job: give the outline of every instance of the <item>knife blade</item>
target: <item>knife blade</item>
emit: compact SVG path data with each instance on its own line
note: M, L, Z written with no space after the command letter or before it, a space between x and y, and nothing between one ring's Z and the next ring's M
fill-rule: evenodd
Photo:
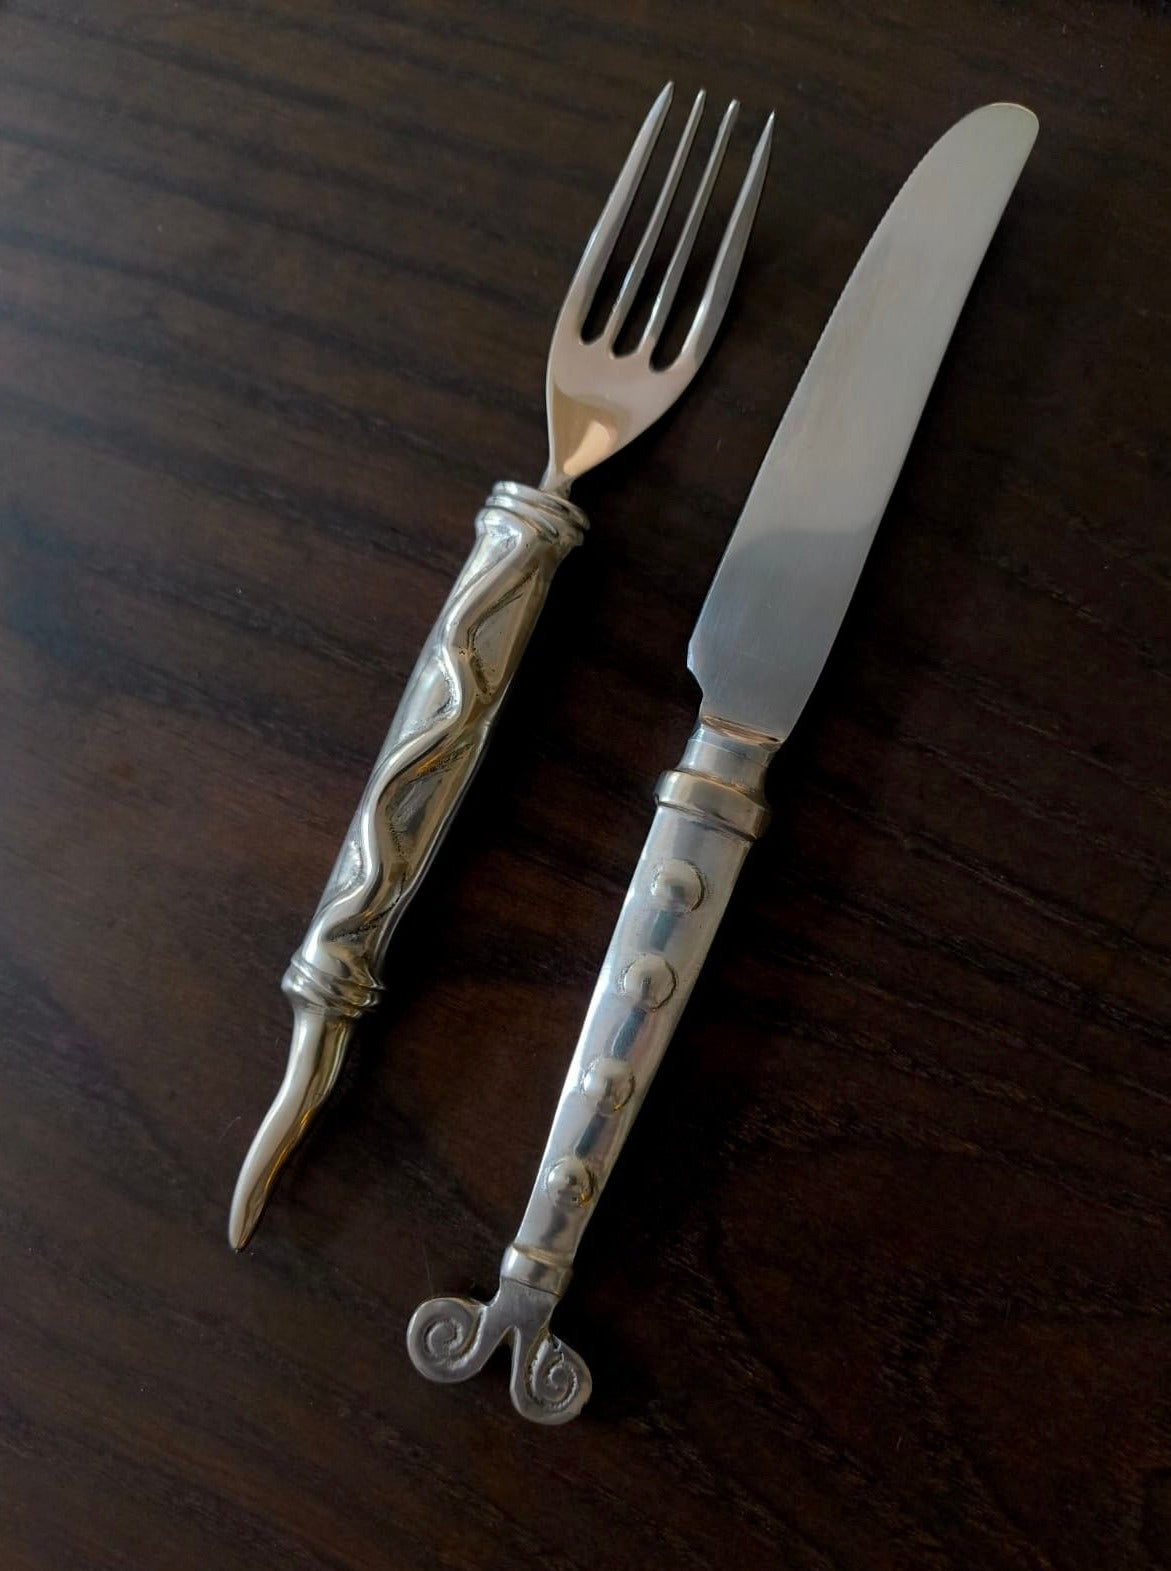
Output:
M1036 136L1037 119L1020 106L998 103L963 118L934 145L899 193L852 273L774 437L708 593L690 644L688 663L703 692L699 720L678 767L659 778L655 815L590 1002L520 1230L503 1257L498 1291L489 1304L462 1298L431 1299L414 1311L407 1344L416 1369L437 1382L461 1381L478 1371L501 1341L512 1342L511 1401L523 1416L544 1424L563 1423L581 1411L593 1385L585 1361L550 1332L550 1317L569 1281L577 1247L691 992L750 846L766 827L765 772L809 697L838 631L964 300Z
M687 664L703 690L705 711L781 741L789 734L820 673L856 585L961 308L1037 134L1037 118L1021 105L995 104L970 113L939 140L912 173L867 245L818 343L770 445L711 586L691 639Z

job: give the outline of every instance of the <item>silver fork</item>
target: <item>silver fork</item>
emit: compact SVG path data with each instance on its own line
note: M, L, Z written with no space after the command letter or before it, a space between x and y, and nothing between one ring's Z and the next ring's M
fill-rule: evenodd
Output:
M585 534L587 517L567 499L572 482L631 441L664 413L688 385L712 345L737 275L763 188L773 127L771 114L757 143L698 307L677 357L663 369L651 365L724 157L739 105L730 102L640 340L631 353L615 354L615 343L638 294L667 218L702 115L705 95L697 94L655 206L599 338L585 342L584 325L670 107L673 87L668 83L652 106L584 251L554 328L545 378L550 457L539 489L504 481L494 487L475 521L476 541L412 673L314 917L282 981L295 1017L285 1077L241 1167L230 1212L229 1240L242 1249L255 1228L279 1171L334 1085L356 1022L379 1001L386 951L395 927L424 875L480 762L502 700L518 666L558 565Z

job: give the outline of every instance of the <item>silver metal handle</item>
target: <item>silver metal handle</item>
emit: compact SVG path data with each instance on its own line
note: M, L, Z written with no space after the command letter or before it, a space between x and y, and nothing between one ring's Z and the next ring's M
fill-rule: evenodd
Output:
M408 1327L408 1349L418 1371L434 1381L458 1381L475 1374L503 1339L512 1341L511 1401L522 1415L541 1423L562 1423L577 1415L590 1394L591 1378L583 1359L549 1332L550 1315L569 1283L576 1250L697 978L750 846L768 823L762 783L777 742L701 719L678 768L661 777L656 791L657 811L609 946L567 1075L520 1232L503 1257L499 1290L489 1304L461 1298L433 1299L418 1307Z
M430 864L483 756L490 733L561 560L582 538L588 522L582 511L560 496L511 482L497 484L476 518L476 542L419 657L312 921L281 985L293 1008L294 1026L286 1075L276 1099L255 1137L238 1180L230 1224L231 1242L241 1248L255 1225L279 1170L336 1080L355 1022L378 1003L386 950L395 928Z

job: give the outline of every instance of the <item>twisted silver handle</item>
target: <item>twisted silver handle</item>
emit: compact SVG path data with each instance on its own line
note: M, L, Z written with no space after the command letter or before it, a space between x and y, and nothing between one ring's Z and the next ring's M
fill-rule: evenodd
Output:
M257 1222L276 1176L336 1080L356 1020L378 1002L386 950L395 928L437 851L476 770L559 563L582 538L588 523L582 511L560 496L511 482L497 484L476 518L476 541L417 662L312 921L281 985L293 1008L294 1026L285 1078L241 1168L232 1207L228 1234L235 1248L243 1247Z
M751 844L762 833L769 817L763 794L764 776L778 743L701 719L678 769L661 776L656 793L658 808L625 900L573 1055L520 1230L503 1258L499 1291L489 1305L466 1299L431 1299L415 1311L408 1329L408 1349L418 1371L434 1381L461 1380L477 1372L503 1339L513 1344L512 1401L522 1415L543 1423L563 1423L581 1411L592 1385L585 1362L549 1332L550 1315L568 1285L578 1246L692 990Z

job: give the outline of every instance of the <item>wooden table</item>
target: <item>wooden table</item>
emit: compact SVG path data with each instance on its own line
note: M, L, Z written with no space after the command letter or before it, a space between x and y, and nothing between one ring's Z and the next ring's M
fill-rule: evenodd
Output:
M1171 1565L1171 1157L1168 486L1171 22L1165 5L914 1L903 5L526 3L77 5L11 0L0 9L0 467L2 758L0 865L0 1566L5 1571L505 1571L772 1571L1151 1571ZM770 782L776 825L752 859L712 959L584 1249L558 1328L591 1362L596 1395L578 1424L543 1432L513 1417L502 1365L452 1390L422 1383L403 1349L407 1315L432 1290L488 1292L527 1191L573 1038L648 820L654 773L676 759L693 715L686 635L771 432L862 245L916 158L964 110L1003 96L1029 103L1043 130L959 328L830 668ZM567 567L483 774L394 950L393 991L244 1257L228 1252L225 1214L239 1162L284 1067L288 1022L278 986L421 641L467 548L472 515L493 479L541 473L543 355L563 289L636 125L663 79L745 101L733 159L776 108L774 165L729 325L692 397L579 491L596 527Z

